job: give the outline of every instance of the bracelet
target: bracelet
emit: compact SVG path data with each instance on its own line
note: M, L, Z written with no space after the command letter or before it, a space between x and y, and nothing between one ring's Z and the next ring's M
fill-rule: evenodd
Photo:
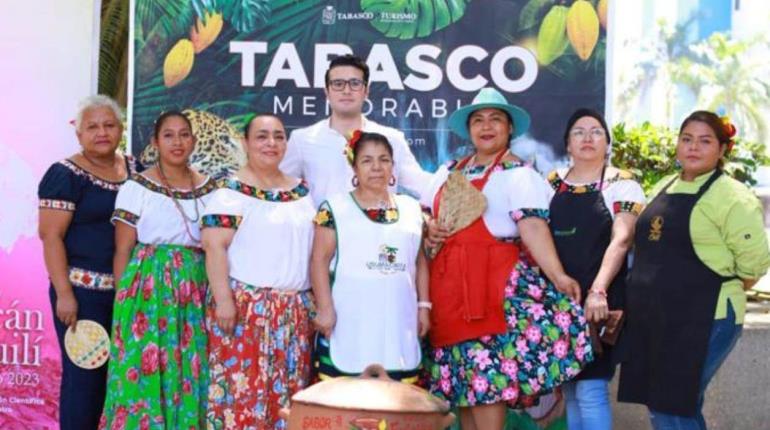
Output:
M419 308L431 310L432 308L432 303L428 301L418 301L417 303L417 307Z
M607 298L607 292L602 290L593 290L593 289L589 291L589 294L594 294L599 295L605 298Z

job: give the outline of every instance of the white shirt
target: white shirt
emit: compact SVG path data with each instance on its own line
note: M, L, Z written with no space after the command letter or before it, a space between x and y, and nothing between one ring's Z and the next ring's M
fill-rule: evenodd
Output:
M535 216L547 219L550 197L548 185L544 182L542 177L532 168L517 162L503 162L494 167L485 186L481 189L487 201L487 208L482 216L485 224L490 233L497 238L514 238L519 236L516 221L529 216ZM435 196L447 179L454 162L441 166L434 175L421 200L421 204L432 209ZM483 170L478 168L470 168L466 174L468 180L480 179L483 175Z
M330 126L330 119L326 118L310 126L294 130L291 134L285 155L280 167L285 174L303 178L308 182L314 202L319 205L332 195L349 191L354 188L351 182L354 173L343 152L348 139ZM386 136L393 148L395 177L397 182L390 190L395 193L398 185L420 196L431 175L422 170L409 148L403 133L393 128L384 126L362 117L362 129L366 132L375 132Z
M308 273L314 226L312 220L315 214L315 208L306 185L303 181L290 190L261 190L247 185L235 178L228 178L223 183L223 187L217 190L206 208L203 223L204 227L226 227L237 228L227 252L230 277L252 286L295 291L310 289Z
M215 180L208 178L193 191L184 191L172 190L173 199L167 188L140 174L134 176L122 185L117 196L112 221L118 221L133 226L137 231L137 242L152 245L170 244L200 247L200 231L198 223L211 196L216 187Z

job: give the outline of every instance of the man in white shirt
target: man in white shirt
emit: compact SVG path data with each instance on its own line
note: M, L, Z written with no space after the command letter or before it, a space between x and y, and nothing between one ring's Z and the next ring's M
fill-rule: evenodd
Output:
M353 171L344 154L344 149L348 138L354 130L379 133L387 137L394 151L394 171L396 184L390 189L395 192L396 187L400 186L419 196L424 186L429 183L430 174L422 170L410 150L402 132L367 119L362 114L362 107L368 95L369 68L365 62L358 57L349 54L332 59L325 76L325 93L331 109L331 116L305 128L297 129L292 132L287 147L286 153L280 167L285 174L304 178L308 182L314 203L318 206L331 195L352 190Z

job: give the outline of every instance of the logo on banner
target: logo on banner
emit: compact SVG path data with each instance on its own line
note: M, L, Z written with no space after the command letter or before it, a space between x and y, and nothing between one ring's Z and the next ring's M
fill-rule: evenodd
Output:
M322 12L322 24L327 25L331 25L335 24L336 20L336 9L331 5L327 5Z
M382 244L379 249L378 262L371 261L366 263L367 268L371 270L377 270L384 274L391 274L397 272L402 272L406 270L406 265L403 263L396 263L398 250L398 247L389 246L386 244Z

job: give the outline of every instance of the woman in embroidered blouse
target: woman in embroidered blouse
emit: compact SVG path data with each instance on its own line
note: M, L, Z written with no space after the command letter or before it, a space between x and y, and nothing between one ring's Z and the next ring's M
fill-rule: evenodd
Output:
M770 267L770 253L764 228L762 206L751 190L722 171L723 157L730 152L736 130L730 121L707 111L695 111L681 125L676 152L682 171L664 178L652 189L648 205L637 220L634 241L634 263L629 275L626 299L627 321L619 349L623 350L618 393L618 400L644 404L648 407L653 429L707 429L701 410L707 386L736 343L741 333L746 301L744 290L750 288Z
M121 112L117 103L105 96L98 95L84 99L80 104L75 122L76 134L82 151L54 164L48 169L39 186L39 233L43 243L44 257L51 282L50 297L55 317L54 321L62 355L62 372L60 404L60 425L63 430L96 429L103 404L107 366L89 370L75 366L64 351L63 338L68 326L75 326L78 319L96 320L110 332L114 295L111 259L114 252L114 231L110 219L118 189L134 169L133 160L116 152L122 133Z
M644 201L643 190L630 174L607 165L611 140L605 120L598 112L583 108L574 112L567 122L564 140L573 164L570 168L551 172L547 178L554 192L550 204L550 225L559 257L567 273L580 283L586 319L598 325L607 318L609 310L622 309L625 289L626 257L632 241L636 218L641 211ZM602 430L611 428L612 424L608 384L614 373L615 363L611 345L602 344L602 352L594 351L596 359L585 368L574 381L567 383L564 388L567 408L567 423L570 430L591 429Z
M429 329L429 316L427 259L421 248L423 221L419 203L407 195L392 195L387 186L393 183L393 150L385 135L357 131L347 145L348 159L354 170L353 191L333 196L321 204L315 220L316 225L311 264L311 281L318 305L318 314L314 322L321 335L317 339L314 364L320 378L359 374L370 364L378 363L384 367L392 378L406 382L416 382L421 358L420 339Z
M282 121L276 116L265 114L254 117L246 126L244 146L248 161L233 177L225 179L206 209L203 220L203 241L206 252L206 263L211 285L207 309L207 321L210 339L210 377L207 425L214 429L250 429L271 430L285 427L286 423L278 415L280 408L288 406L290 397L309 383L312 327L310 322L313 306L308 277L308 265L313 233L312 220L315 208L305 182L282 173L279 166L286 150L286 134Z
M525 111L507 103L503 95L489 87L480 91L471 104L454 112L449 121L450 129L461 138L472 140L475 151L473 155L440 168L422 201L423 205L431 208L434 217L440 217L438 203L450 172L459 172L486 197L487 207L483 215L470 225L449 236L438 253L432 260L430 269L431 317L430 348L427 356L430 390L459 408L462 429L503 429L507 404L513 407L530 406L534 396L548 391L575 376L592 355L586 324L581 310L572 299L579 300L579 284L564 271L556 253L548 226L548 189L540 175L508 152L510 139L527 132L530 118ZM547 282L535 265L555 283Z
M215 182L189 167L189 157L194 148L195 140L189 120L180 112L172 111L161 114L156 121L151 144L156 146L159 154L158 163L143 173L135 175L121 187L117 197L113 217L116 233L116 250L113 265L118 280L113 321L113 333L104 412L100 425L101 429L129 428L194 429L204 428L207 393L207 339L204 322L204 301L206 278L198 221L211 192L215 189Z

